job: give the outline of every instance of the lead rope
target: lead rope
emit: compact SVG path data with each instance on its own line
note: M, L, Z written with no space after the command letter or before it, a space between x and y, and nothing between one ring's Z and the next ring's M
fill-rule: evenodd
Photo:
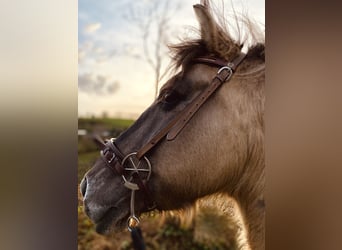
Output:
M146 249L144 241L142 236L141 229L138 227L134 227L131 232L131 236L133 244L134 249L137 250L144 250Z
M134 202L135 204L135 190L132 189L131 194L131 206L130 211L131 209L131 214L128 220L128 230L130 231L134 249L137 250L144 250L146 249L144 241L141 230L138 225L139 225L140 221L139 220L135 215Z

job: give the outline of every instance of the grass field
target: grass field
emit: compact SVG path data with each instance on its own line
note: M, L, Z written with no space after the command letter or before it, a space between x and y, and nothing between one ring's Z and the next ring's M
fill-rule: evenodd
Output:
M129 127L134 121L135 120L128 119L108 118L79 118L78 120L78 124L79 128L90 130L94 129L95 126L104 126L110 129L124 130L125 129Z

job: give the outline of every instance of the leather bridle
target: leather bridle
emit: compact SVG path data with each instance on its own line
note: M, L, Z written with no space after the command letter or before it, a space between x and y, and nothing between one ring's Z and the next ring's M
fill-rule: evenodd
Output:
M145 205L148 211L156 207L155 203L152 198L152 196L147 184L151 174L151 165L146 155L154 147L165 137L169 141L174 140L177 136L200 108L208 99L223 83L228 81L238 66L247 55L241 52L240 55L230 62L220 59L209 57L199 57L194 59L193 62L211 65L219 68L218 72L209 85L183 110L175 117L161 130L151 139L136 152L131 153L127 155L123 154L118 147L113 139L107 140L105 143L101 142L104 148L101 152L102 158L108 167L113 170L116 174L121 175L124 181L125 186L132 191L131 200L131 215L128 221L128 228L130 232L135 225L139 224L139 220L135 215L134 207L135 191L137 190L141 190L145 197ZM129 167L124 167L127 165L132 165Z

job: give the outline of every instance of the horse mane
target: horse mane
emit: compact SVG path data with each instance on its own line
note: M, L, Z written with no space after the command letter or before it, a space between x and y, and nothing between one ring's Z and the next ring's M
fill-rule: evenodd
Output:
M246 47L248 51L246 56L249 58L265 60L265 51L264 32L262 32L257 23L247 16L242 14L238 15L233 8L233 12L232 16L233 24L227 22L227 18L225 18L222 12L217 9L219 8L214 9L208 1L205 1L204 6L209 14L208 18L210 18L216 30L212 39L216 41L217 46L213 47L211 46L202 38L183 39L180 43L169 45L171 57L176 68L181 66L185 67L190 64L194 58L204 56L212 56L224 59L229 61L238 56L242 48ZM235 31L236 35L234 36L231 31ZM199 33L198 29L193 28Z

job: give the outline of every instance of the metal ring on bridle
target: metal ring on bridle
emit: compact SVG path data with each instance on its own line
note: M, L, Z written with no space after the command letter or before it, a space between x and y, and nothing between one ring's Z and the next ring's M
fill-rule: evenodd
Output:
M145 172L147 173L147 177L145 179L146 181L150 179L151 173L151 164L147 157L145 156L139 160L137 166L133 159L134 156L137 155L137 152L134 152L127 155L126 155L122 161L122 166L129 160L132 166L132 168L127 168L123 169L126 171L141 172ZM139 188L137 184L128 180L127 179L123 173L122 177L125 183L125 186L130 189L133 190L139 190ZM141 168L139 169L140 164L142 160L146 160L145 161L147 165L147 168Z
M233 71L231 67L227 66L223 66L225 67L221 67L218 71L217 74L219 74L224 70L228 70L230 75L232 75Z
M128 218L127 223L127 227L130 232L131 232L133 228L138 227L138 226L140 223L140 222L139 218L134 215L132 215Z

